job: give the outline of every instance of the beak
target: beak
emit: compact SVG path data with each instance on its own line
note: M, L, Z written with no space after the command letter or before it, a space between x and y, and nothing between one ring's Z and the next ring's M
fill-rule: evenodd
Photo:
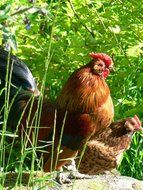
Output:
M110 72L115 72L115 67L112 65L110 66L109 67Z

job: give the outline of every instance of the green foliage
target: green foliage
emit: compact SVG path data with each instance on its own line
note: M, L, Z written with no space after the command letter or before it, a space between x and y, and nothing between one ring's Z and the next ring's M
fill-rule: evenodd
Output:
M1 41L7 48L11 47L15 53L25 61L33 72L36 77L39 88L43 79L43 73L46 71L45 95L55 100L64 82L71 72L85 63L89 60L88 55L89 52L104 52L113 55L116 71L108 80L115 107L115 120L123 118L137 114L142 120L143 116L143 100L142 96L143 92L143 31L142 13L143 5L141 1L129 0L118 0L114 1L108 0L88 0L82 1L78 0L56 1L52 0L44 1L40 0L36 2L26 0L18 1L11 0L9 1L0 3L0 37ZM130 150L124 156L120 170L123 174L135 177L139 179L143 179L142 165L143 161L143 149L142 151L143 142L141 134L136 134L133 139L133 142Z

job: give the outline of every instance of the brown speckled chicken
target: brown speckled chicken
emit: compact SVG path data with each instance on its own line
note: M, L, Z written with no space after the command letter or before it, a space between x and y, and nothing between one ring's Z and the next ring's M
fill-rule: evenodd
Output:
M83 174L93 175L105 172L106 171L110 171L118 166L119 163L123 153L125 151L130 147L132 136L136 131L141 131L143 130L141 127L141 123L137 116L132 117L134 118L128 118L120 121L114 122L100 134L92 137L92 138L87 144L86 150L83 156L79 166L78 171ZM76 165L78 165L78 159L76 159Z

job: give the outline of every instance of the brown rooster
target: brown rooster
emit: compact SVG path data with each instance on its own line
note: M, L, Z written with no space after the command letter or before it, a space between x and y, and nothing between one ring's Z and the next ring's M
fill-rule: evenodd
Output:
M105 54L95 53L91 53L92 60L86 65L80 68L72 74L64 86L60 95L57 99L57 123L56 127L57 137L56 139L59 139L59 135L61 131L61 127L64 119L65 118L63 135L62 140L62 145L61 149L63 150L59 157L59 161L57 164L56 169L58 169L66 163L68 159L74 157L82 146L84 144L89 140L92 135L98 133L111 124L114 114L113 104L110 95L110 91L105 81L105 80L113 66L113 62L109 56ZM51 159L49 158L44 167L44 171L49 171L50 167Z

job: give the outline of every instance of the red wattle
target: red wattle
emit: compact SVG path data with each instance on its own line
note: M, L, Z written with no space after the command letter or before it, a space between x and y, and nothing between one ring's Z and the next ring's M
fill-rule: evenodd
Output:
M109 69L105 69L107 70L104 70L103 75L104 78L106 79L110 72Z

